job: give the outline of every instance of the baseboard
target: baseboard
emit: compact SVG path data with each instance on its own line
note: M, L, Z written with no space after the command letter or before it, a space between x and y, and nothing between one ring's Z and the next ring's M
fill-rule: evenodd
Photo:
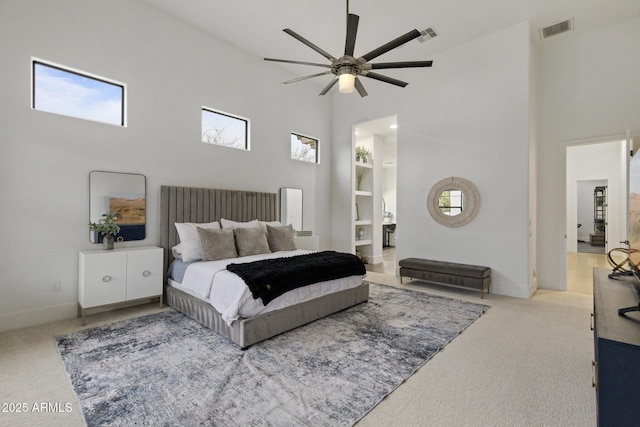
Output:
M383 261L383 255L378 255L376 256L370 256L369 259L369 263L371 264L375 264L382 263Z
M18 329L66 319L77 318L77 303L68 303L60 305L47 307L0 315L0 332Z
M498 283L492 281L490 294L496 294L511 297L526 299L530 299L532 295L532 290L528 284L524 286L515 288L512 286L502 286Z

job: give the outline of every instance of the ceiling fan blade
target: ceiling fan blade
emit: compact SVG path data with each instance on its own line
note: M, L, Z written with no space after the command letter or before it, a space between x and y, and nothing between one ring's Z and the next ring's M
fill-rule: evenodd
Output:
M319 73L307 76L301 77L300 77L283 82L283 84L288 84L293 83L312 78L324 75L330 74L333 72L329 71Z
M314 63L301 61L288 60L280 59L268 58L264 58L265 61L281 62L286 63L305 65L316 66L328 68L331 68L331 65L329 64Z
M367 74L363 73L360 75L367 77L384 82L392 84L397 86L404 87L408 85L408 83L389 77L375 73L368 72L366 73Z
M355 82L355 87L361 97L365 97L369 95L368 94L361 82L359 78L356 77Z
M319 94L320 95L324 95L338 82L338 78L336 75L330 82Z
M434 61L428 60L430 61L415 61L393 62L386 63L366 64L362 67L365 69L385 69L400 68L423 67L431 67L433 62Z
M422 34L417 30L415 29L385 44L362 56L366 63L367 62L381 55L406 43L420 36Z
M332 62L336 60L335 58L325 51L290 29L284 29L283 31L293 37L322 55L328 59Z
M345 51L344 55L353 56L354 52L356 38L359 19L359 16L352 14L348 14L347 23L347 29L345 45Z

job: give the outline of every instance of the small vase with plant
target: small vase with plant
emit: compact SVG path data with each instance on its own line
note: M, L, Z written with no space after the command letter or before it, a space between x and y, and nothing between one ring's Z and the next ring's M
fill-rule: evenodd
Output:
M117 214L114 212L109 212L103 215L97 222L89 224L90 230L98 232L102 237L103 249L110 250L114 248L114 237L120 230L119 225L115 222L117 219Z
M364 176L364 171L360 170L359 169L356 173L356 179L357 183L356 188L357 191L361 191L362 190L361 185L362 187L362 183Z
M364 163L367 163L367 159L370 154L369 150L366 147L362 146L356 146L356 161L360 161Z

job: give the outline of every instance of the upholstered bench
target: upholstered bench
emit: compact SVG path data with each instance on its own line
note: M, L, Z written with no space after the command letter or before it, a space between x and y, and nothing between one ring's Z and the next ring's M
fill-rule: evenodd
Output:
M491 275L491 269L488 267L456 263L416 258L409 258L399 261L400 270L399 271L401 283L403 277L422 280L435 283L473 289L478 289L482 299L485 288L487 293L490 293Z

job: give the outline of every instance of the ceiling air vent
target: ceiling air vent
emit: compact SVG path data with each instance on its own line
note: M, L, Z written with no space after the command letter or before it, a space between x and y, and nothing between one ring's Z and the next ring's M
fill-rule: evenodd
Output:
M540 30L541 37L543 40L550 37L569 31L573 31L573 18L571 18L545 27L541 27Z
M434 38L434 37L438 36L438 33L431 27L428 28L422 31L420 31L421 36L416 39L422 43L423 43L430 39Z

